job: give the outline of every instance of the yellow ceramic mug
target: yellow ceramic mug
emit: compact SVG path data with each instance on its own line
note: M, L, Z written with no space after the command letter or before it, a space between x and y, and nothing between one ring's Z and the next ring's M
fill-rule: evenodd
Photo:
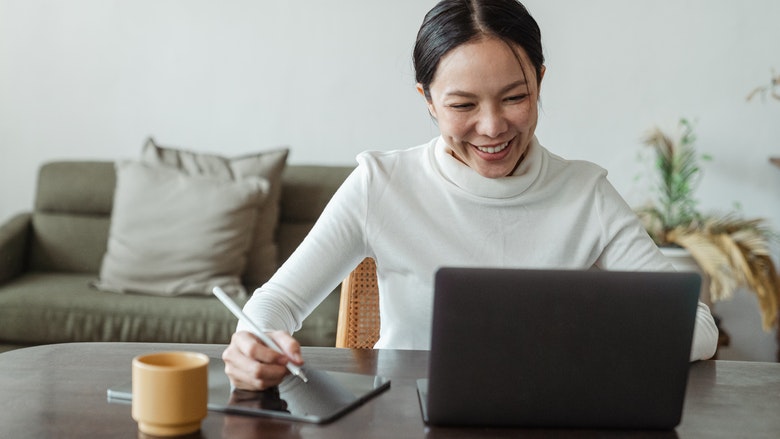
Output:
M196 432L200 429L201 421L207 416L208 392L208 368L209 358L202 353L186 352L161 352L136 356L132 363L132 418L138 422L139 432L156 436L170 436L183 435Z

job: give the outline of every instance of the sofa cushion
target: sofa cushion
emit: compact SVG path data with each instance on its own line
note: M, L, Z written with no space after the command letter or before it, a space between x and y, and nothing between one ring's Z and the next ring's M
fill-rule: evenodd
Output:
M277 234L277 241L279 248L279 263L284 262L293 252L309 232L331 198L347 177L353 171L355 167L341 166L293 165L285 168L283 175L283 188L282 192L280 225Z
M2 324L2 340L7 343L29 344L73 342L164 342L199 343L228 343L238 322L216 298L197 296L164 297L134 294L117 295L105 293L88 287L95 275L72 273L28 273L3 286L0 292L0 320ZM240 305L245 302L239 298Z
M97 274L106 248L115 181L114 163L109 162L76 161L58 161L44 164L39 171L28 256L26 262L29 271L57 271L90 273Z
M192 296L166 297L133 294L115 295L101 292L89 286L94 279L94 275L74 273L27 273L0 287L0 328L0 352L4 344L15 347L48 343L87 342L161 342L184 343L229 343L238 321L215 297ZM303 326L294 336L304 346L334 346L337 314L339 305L339 292L335 291L303 322ZM237 299L238 304L243 306L245 299Z
M136 292L172 296L186 294L210 295L213 287L219 284L229 295L242 296L246 294L239 278L246 264L246 256L257 210L267 197L268 183L256 177L236 181L212 178L200 175L188 175L173 168L129 161L116 164L117 181L107 250L96 286L104 290L118 292Z
M247 264L242 276L243 284L252 289L257 288L270 278L277 269L278 249L275 237L279 220L281 189L281 178L289 151L285 148L230 158L157 145L151 137L145 145L142 152L142 160L149 163L174 167L192 175L205 175L228 180L239 180L245 178L265 178L270 184L267 202L259 206L255 225L252 234L252 242L247 258Z

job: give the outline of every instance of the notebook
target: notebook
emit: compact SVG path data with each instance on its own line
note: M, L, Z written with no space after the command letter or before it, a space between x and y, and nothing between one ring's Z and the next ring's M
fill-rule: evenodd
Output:
M701 280L697 273L498 269L446 267L436 272L429 374L427 379L418 380L418 393L424 422L434 425L644 429L671 429L680 423L687 381L690 353Z
M306 367L305 372L309 381L305 383L296 377L289 374L279 386L260 392L233 390L227 377L224 372L224 362L219 358L211 357L209 365L209 391L208 408L215 411L280 418L315 423L326 423L334 420L360 405L374 396L389 388L391 380L379 376L327 371ZM108 402L128 403L132 401L132 384L129 380L107 390Z

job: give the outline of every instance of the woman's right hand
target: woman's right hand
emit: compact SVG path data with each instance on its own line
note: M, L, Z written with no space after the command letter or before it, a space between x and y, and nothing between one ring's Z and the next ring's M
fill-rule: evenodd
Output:
M300 349L300 344L290 335L283 331L276 331L267 333L281 349L284 353L278 353L264 344L253 334L247 331L238 331L232 336L230 345L226 348L222 355L225 365L225 372L235 388L257 391L264 390L279 384L288 372L286 364L290 361L299 366L303 364Z

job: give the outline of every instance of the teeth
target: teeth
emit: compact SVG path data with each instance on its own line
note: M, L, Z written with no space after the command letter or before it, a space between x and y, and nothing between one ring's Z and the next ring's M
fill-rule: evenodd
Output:
M477 149L483 152L492 154L495 153L499 152L503 150L508 146L509 142L508 141L503 144L493 147L483 147L477 146Z

